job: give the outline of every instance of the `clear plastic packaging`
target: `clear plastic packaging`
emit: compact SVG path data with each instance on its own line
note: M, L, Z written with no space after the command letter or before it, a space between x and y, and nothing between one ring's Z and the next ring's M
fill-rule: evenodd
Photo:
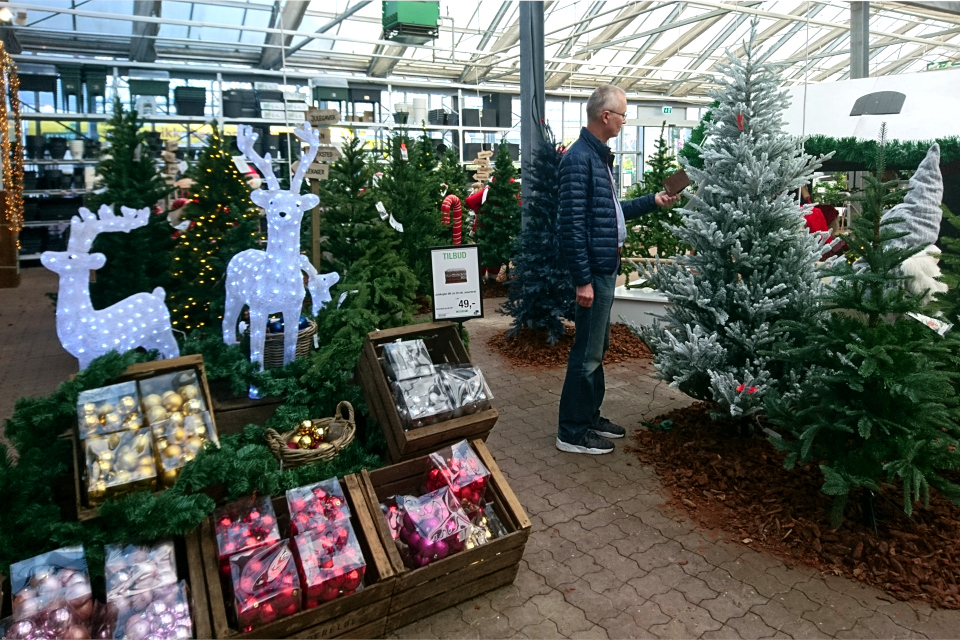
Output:
M456 365L442 364L437 366L437 370L446 387L454 407L455 417L469 415L490 409L493 396L479 367L467 364L463 365Z
M394 542L398 539L399 533L402 526L402 512L400 506L404 496L392 496L385 499L383 503L380 503L380 507Z
M473 525L470 537L466 544L466 548L470 549L506 535L507 531L499 518L496 514L492 503L488 503L472 520Z
M276 516L269 497L245 498L221 507L213 513L220 565L223 576L229 576L229 558L238 553L245 552L258 547L275 543L281 540Z
M90 619L93 609L90 581L83 546L77 545L51 551L11 565L10 576L13 615L17 618L29 617L42 611L61 608L64 604L56 604L61 600L70 606L82 620Z
M399 341L383 344L383 364L388 380L399 381L435 374L434 367L428 350L422 339Z
M193 637L193 624L190 607L190 601L186 581L161 587L145 592L131 599L131 607L126 611L118 614L117 624L113 637L118 640L180 640Z
M290 516L291 535L296 535L327 524L339 521L349 521L351 513L338 478L334 477L317 483L289 490L285 493Z
M65 597L61 595L47 603L46 607L33 611L28 614L16 614L0 622L0 637L13 640L46 640L54 638L77 639L99 637L92 634L90 628L90 621L81 619L76 609L68 604ZM90 600L89 605L92 613L94 604Z
M352 526L349 521L342 520L298 534L294 539L302 586L305 596L305 608L311 608L323 603L354 592L361 586L365 573L366 562Z
M413 568L421 567L438 560L463 550L471 532L471 524L469 519L460 507L459 502L447 486L418 498L405 495L402 501L402 524L398 539L409 547L410 553L403 561Z
M398 412L404 427L408 429L419 428L454 418L455 409L447 392L446 388L438 373L421 377L404 380L394 383L394 395Z
M138 382L140 393L142 410L148 424L154 425L167 420L173 420L178 423L188 416L208 411L196 370L188 369L141 380Z
M136 490L153 490L157 474L153 454L152 440L149 428L137 429L89 437L85 442L85 452L87 468L87 494L89 503L96 506L107 498Z
M136 383L132 381L80 392L77 407L79 438L83 440L92 435L110 433L126 429L136 429L142 426L143 418L139 411L140 401Z
M434 491L443 486L449 486L465 512L471 517L478 512L485 503L487 487L489 483L490 473L465 439L429 455L433 468L428 471L425 481L425 486L428 491Z
M105 550L105 574L107 603L115 608L121 621L127 620L130 616L143 610L151 592L177 584L177 574L174 547L172 542L163 542L153 546L122 545L106 545Z
M244 633L300 611L302 603L299 577L288 540L260 547L234 555L229 559L229 565L234 597L234 609L239 629Z
M219 441L209 413L205 411L200 413L183 416L177 412L178 419L168 419L151 426L155 447L158 472L163 485L169 487L175 483L181 468L188 462L194 459L206 441L219 445Z

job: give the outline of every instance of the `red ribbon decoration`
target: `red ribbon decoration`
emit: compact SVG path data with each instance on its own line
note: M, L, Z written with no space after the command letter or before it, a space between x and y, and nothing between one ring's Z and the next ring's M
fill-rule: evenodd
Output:
M461 245L462 239L462 208L460 200L456 195L450 194L444 198L441 205L442 221L443 225L450 225L450 214L452 208L453 216L453 245Z
M744 118L742 114L738 114L737 117L737 122L739 130L742 131L744 130Z

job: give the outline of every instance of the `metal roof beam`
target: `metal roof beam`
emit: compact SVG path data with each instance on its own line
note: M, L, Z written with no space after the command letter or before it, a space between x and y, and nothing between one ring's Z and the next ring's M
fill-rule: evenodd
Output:
M286 0L280 5L274 5L280 9L275 10L271 18L270 28L279 27L284 31L288 30L298 31L302 22L308 3L300 0ZM279 46L284 49L291 44L293 36L274 33L267 33L264 39L264 46L259 64L260 68L268 69L275 68L282 63L284 54L275 47Z
M501 5L485 32L477 49L483 50L489 42L500 23L506 15L511 6L510 0L505 0ZM465 82L469 74L474 67L470 65L466 65L461 74L459 80L461 82ZM481 55L474 55L473 60L481 59Z
M558 57L566 57L582 34L589 29L590 24L605 4L604 0L594 1L587 10L583 18L574 26L571 34L558 53ZM561 65L552 64L549 68L545 70L546 77L545 81L545 85L552 85L551 78L556 74L552 73Z
M748 17L745 13L733 18L727 26L704 50L691 64L687 65L687 69L694 71L716 51L736 30ZM683 85L683 81L690 77L690 73L682 73L678 79L666 92L667 96L673 95L674 92Z
M318 35L322 34L337 26L360 10L370 4L373 0L362 0L352 7L349 7L343 12L319 28L314 34ZM289 57L317 38L315 37L306 38L296 45L286 50L284 57Z
M160 27L159 22L134 22L132 26L133 36L130 41L129 57L131 61L154 62L157 58L154 40L144 36L156 36ZM133 2L134 15L145 17L160 17L162 3L158 0Z
M846 60L824 71L821 71L808 80L812 82L820 82L831 77L842 70L847 69L847 76L849 73L849 60ZM884 37L869 45L871 52L869 56L869 61L872 61L882 51L890 46L902 44L892 38ZM898 32L904 33L917 27L921 26L921 23L908 23L897 28Z

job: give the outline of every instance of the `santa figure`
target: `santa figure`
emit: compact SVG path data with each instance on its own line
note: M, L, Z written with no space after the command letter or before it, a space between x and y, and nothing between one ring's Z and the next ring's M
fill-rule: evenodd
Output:
M464 202L467 208L472 212L474 220L470 232L471 237L475 236L477 228L482 225L479 223L480 215L487 200L489 189L489 185L479 183L475 183L479 186L472 195L468 196ZM502 283L506 281L507 273L507 265L489 266L481 267L481 277L486 280L495 276L497 282ZM510 183L517 182L512 177ZM471 224L468 218L467 225Z

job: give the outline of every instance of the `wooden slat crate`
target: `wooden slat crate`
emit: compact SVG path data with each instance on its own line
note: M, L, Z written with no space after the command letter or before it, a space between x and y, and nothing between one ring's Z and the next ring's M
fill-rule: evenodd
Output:
M198 379L213 427L219 433L211 395L204 368L202 355L189 355L176 358L135 364L128 367L126 371L112 383L143 379L185 369L195 369L198 375ZM89 506L85 483L86 462L85 451L79 438L78 429L73 429L74 469L74 486L78 521L84 521L97 517L100 507Z
M369 333L364 344L358 368L359 377L370 414L378 421L385 435L390 461L394 463L424 455L464 439L486 439L496 423L499 415L495 408L419 428L407 430L403 427L386 378L379 361L385 343L400 339L404 340L423 339L434 363L468 364L470 360L454 324L449 321L414 325Z
M378 637L384 634L395 581L393 566L382 543L373 517L362 490L355 476L345 477L342 486L352 514L352 521L357 538L367 563L363 589L354 593L243 633L232 626L229 620L225 590L220 578L217 546L212 518L206 518L199 529L204 573L207 581L214 638L321 638ZM281 533L286 534L289 530L289 516L285 496L273 498Z
M373 471L362 471L361 476L370 511L377 515L378 531L396 575L394 592L386 625L388 632L495 588L512 583L516 576L531 526L529 519L483 441L476 438L470 444L492 475L486 499L494 501L495 511L508 533L484 545L463 551L418 569L409 569L403 563L379 505L386 498L400 494L419 494L425 473L430 467L429 456L424 456Z
M210 387L213 401L212 408L217 417L218 433L222 435L241 433L247 424L263 425L271 418L282 403L282 398L268 397L257 400L253 400L246 396L238 396L233 393L226 381L219 380L210 383Z

